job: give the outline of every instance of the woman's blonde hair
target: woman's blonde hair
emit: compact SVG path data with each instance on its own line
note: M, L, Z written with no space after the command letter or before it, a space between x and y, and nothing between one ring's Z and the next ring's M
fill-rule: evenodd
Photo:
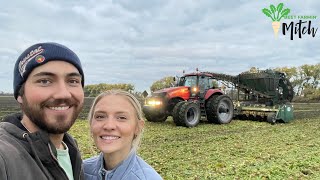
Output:
M135 96L134 96L130 93L126 91L117 89L113 89L115 90L108 90L98 95L94 100L89 112L88 117L88 119L91 127L91 124L94 113L94 110L96 106L97 103L104 97L110 95L117 95L126 97L127 99L134 108L135 109L137 122L140 121L144 121L142 113L142 109L140 103ZM140 145L140 142L142 137L143 131L143 127L140 127L140 126L138 122L138 126L139 130L137 135L136 133L132 143L132 149L133 147L136 151Z

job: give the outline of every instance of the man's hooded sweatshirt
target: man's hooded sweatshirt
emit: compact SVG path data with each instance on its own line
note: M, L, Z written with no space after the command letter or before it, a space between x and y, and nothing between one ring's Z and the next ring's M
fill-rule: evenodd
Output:
M48 133L41 130L30 134L21 123L22 114L18 113L6 117L0 124L0 180L11 180L22 179L27 180L42 179L40 180L50 179L69 180L64 170L59 165L57 158L57 150L50 140ZM83 174L82 161L76 141L66 132L62 141L68 146L70 158L72 166L74 179L77 180L83 179Z

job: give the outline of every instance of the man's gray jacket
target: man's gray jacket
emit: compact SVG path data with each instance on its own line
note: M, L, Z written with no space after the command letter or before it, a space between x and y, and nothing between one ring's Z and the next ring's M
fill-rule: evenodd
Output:
M42 131L40 131L33 133L28 133L21 123L21 114L17 114L6 117L3 122L0 122L0 180L16 180L20 179L27 180L32 180L37 179L41 180L52 179L67 180L68 178L66 174L57 161L57 154L55 146L51 142L47 133ZM81 157L75 140L69 135L65 133L63 140L68 147L73 170L73 175L75 180L84 179Z

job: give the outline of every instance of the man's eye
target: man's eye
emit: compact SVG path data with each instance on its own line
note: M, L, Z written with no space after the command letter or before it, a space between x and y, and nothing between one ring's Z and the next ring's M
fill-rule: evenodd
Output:
M81 81L77 79L73 79L69 81L70 83L75 84L79 84L80 82Z
M51 81L47 79L41 79L37 81L39 83L45 85L47 85L51 83Z

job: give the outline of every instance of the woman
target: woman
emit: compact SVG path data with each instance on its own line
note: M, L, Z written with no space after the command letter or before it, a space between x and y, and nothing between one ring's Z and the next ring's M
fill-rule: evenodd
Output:
M148 179L153 180L162 179L160 175L149 165L136 154L136 151L139 145L144 125L140 103L133 95L125 91L119 90L109 90L97 96L90 110L89 114L90 130L95 143L97 147L101 152L100 155L85 160L84 163L85 178L88 180L104 180L109 179L120 180Z

